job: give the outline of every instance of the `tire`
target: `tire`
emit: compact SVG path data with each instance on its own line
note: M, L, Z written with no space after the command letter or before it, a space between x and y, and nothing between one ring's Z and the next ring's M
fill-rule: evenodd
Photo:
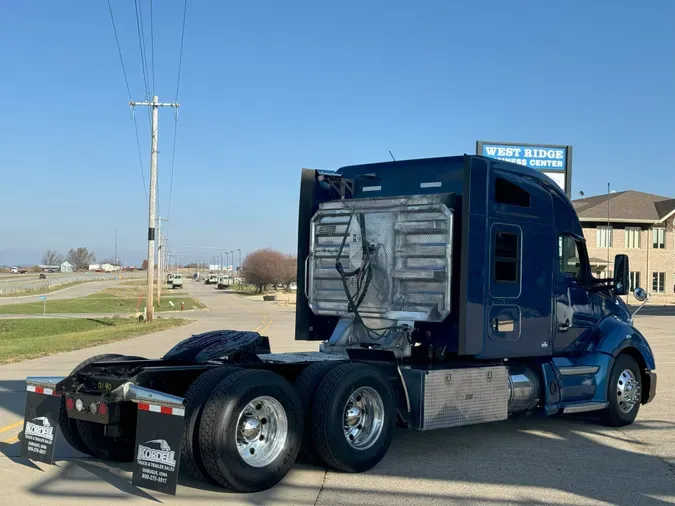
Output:
M130 462L134 460L135 440L116 437L109 437L105 435L105 425L81 420L73 420L77 429L78 435L88 450L87 453L101 460L117 462ZM98 358L98 360L118 360L141 359L144 357L117 355L108 355L103 358Z
M600 421L605 425L613 427L619 427L631 424L636 418L640 408L642 387L642 380L640 368L634 358L626 354L619 354L613 365L608 384L608 398L609 406L600 413ZM635 402L625 403L627 398ZM628 392L624 389L632 387Z
M204 405L211 393L218 384L229 375L241 369L230 366L223 366L206 371L195 379L188 389L185 395L187 402L185 413L185 427L181 444L181 468L185 470L194 478L198 480L216 483L207 472L202 460L199 445L199 427Z
M80 436L77 426L76 420L68 418L65 403L65 396L61 395L61 403L59 411L59 428L66 441L74 448L81 453L93 455ZM94 362L120 357L122 355L112 354L102 354L91 357L77 365L71 372L71 376L81 369Z
M337 471L350 472L362 472L370 469L380 462L390 447L396 426L396 404L394 390L385 377L373 366L355 363L345 363L336 367L326 375L318 387L312 406L312 441L317 454L326 465ZM345 430L347 403L355 399L362 411L359 417L365 424L365 431L357 419L350 435L352 442L349 441ZM367 429L369 420L375 412L379 412L379 428L371 426L370 437Z
M204 464L211 478L224 487L239 492L255 492L265 490L277 484L288 472L294 463L301 446L304 420L300 400L292 385L282 377L270 371L247 369L232 374L219 383L204 406L199 428L199 443ZM238 444L242 420L245 413L249 413L249 436L251 444L242 445L241 452ZM256 406L249 405L256 400Z
M312 439L312 403L319 385L328 372L341 363L337 361L326 361L312 364L305 368L297 378L295 382L295 388L298 393L305 416L303 441L300 452L297 459L316 466L322 466L323 462L317 454Z

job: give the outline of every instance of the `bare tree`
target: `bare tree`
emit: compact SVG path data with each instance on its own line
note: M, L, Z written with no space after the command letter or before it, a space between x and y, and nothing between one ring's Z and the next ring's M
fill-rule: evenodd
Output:
M142 262L141 269L142 270L147 270L148 266L148 260L146 259Z
M281 252L268 248L257 250L246 256L242 265L243 274L247 282L257 287L258 292L262 292L267 285L281 283L283 282L282 270L285 257Z
M42 261L42 265L55 266L60 265L64 260L63 255L54 250L48 250L43 254Z
M294 283L297 279L297 257L293 255L287 254L283 256L279 271L280 281L287 289L293 281Z
M77 270L84 269L88 267L92 263L95 261L95 255L93 252L89 252L87 248L82 247L75 249L71 249L69 250L66 258L71 265Z

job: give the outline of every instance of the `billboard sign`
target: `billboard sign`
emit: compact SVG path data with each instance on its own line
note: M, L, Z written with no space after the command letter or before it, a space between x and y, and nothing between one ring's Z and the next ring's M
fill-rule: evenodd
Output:
M476 154L529 167L543 172L557 183L567 194L571 197L571 169L572 147L563 145L538 145L519 143L499 142L477 141L476 148Z

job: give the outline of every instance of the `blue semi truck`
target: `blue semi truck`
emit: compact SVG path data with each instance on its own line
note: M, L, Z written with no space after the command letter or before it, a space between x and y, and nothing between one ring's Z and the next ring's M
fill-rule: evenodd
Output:
M134 461L133 482L140 486L175 494L179 467L199 479L242 492L265 490L280 481L298 458L344 472L361 472L376 466L389 449L396 427L427 430L498 421L527 414L543 417L593 411L606 426L632 424L640 408L656 396L655 361L648 342L633 324L633 312L622 298L628 295L628 257L616 255L613 279L596 279L592 274L581 226L570 200L549 177L531 168L478 156L467 155L349 166L336 171L302 170L298 230L298 273L295 339L319 342L318 351L303 353L272 353L268 338L255 332L216 330L188 337L158 359L118 355L92 356L64 378L29 377L22 450L25 457L50 462L54 455L44 435L54 426L75 449L103 460ZM632 295L644 304L649 295L638 287Z

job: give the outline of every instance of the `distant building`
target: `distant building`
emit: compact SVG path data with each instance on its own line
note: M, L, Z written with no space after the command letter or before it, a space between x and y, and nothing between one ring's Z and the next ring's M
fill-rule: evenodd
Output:
M612 277L614 256L619 253L628 255L630 270L630 290L639 286L650 292L653 302L675 302L675 199L631 190L574 200L573 204L579 217L586 240L592 269L600 277Z
M107 263L103 263L101 264L93 264L89 265L89 271L104 272L112 272L121 270L120 266Z
M60 266L58 265L38 265L38 268L41 269L46 272L54 271L58 271L60 270Z
M75 270L74 266L67 261L64 261L60 266L60 272L66 273L75 272Z

